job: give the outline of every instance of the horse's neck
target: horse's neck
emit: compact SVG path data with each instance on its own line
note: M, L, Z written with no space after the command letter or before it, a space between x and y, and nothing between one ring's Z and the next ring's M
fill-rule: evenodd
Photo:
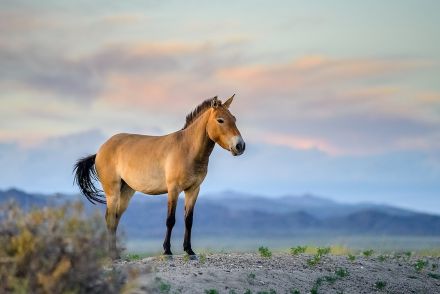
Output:
M190 150L188 156L199 162L208 162L210 154L211 154L216 143L210 139L207 133L206 127L209 117L208 111L203 114L186 129L183 131L185 139L184 140L187 145L188 143L188 150Z

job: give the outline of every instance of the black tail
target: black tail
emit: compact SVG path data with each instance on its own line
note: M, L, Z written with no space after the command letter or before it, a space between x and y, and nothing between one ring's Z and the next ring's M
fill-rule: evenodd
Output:
M94 168L95 162L96 154L88 156L79 159L74 166L74 170L75 176L74 181L79 187L82 193L91 203L95 204L95 202L102 203L106 203L104 195L103 196L102 191L95 187L93 181L98 179L95 167Z

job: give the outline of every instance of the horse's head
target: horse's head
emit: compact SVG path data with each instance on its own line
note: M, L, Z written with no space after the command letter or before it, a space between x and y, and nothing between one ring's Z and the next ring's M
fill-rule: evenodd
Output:
M235 156L243 154L245 150L245 143L236 125L236 119L229 110L229 107L231 104L235 95L229 98L226 102L222 104L222 102L216 98L212 99L211 106L212 109L207 126L207 131L210 139L217 143L223 148L231 152Z

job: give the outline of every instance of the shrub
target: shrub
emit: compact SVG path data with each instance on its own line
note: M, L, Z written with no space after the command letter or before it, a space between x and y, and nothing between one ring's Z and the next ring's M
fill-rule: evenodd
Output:
M356 260L356 256L352 254L348 254L348 257L349 261L354 262Z
M427 266L428 266L428 262L424 260L418 259L420 260L417 260L414 266L416 270L416 271L420 272L421 271Z
M108 260L107 235L101 216L86 217L81 204L67 204L61 207L36 209L26 212L22 211L15 203L0 206L0 293L10 292L37 293L62 293L91 292L116 293L121 291L122 283L118 282L114 271L108 270L104 272L103 267Z
M318 247L317 250L317 255L321 256L321 257L330 253L331 252L331 248L329 247Z
M383 255L380 255L376 258L378 258L378 261L383 262L387 260L387 256Z
M302 253L306 253L305 252L307 248L307 246L298 246L290 248L290 251L292 255L297 255Z
M373 255L374 251L375 250L370 249L368 250L363 251L363 255L366 257L371 257Z
M272 252L267 248L269 247L265 247L261 246L262 247L258 247L260 248L258 249L261 256L266 258L270 258L272 256Z

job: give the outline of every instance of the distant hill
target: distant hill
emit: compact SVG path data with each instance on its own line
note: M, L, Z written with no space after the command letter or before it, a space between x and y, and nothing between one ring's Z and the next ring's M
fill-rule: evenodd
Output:
M344 204L327 199L310 195L300 196L287 196L271 198L228 191L213 195L201 195L196 205L193 233L202 236L235 236L252 237L283 236L309 234L343 234L372 235L379 234L413 236L440 236L440 216L414 212L389 206L370 204ZM138 193L133 199L127 211L122 217L121 226L128 237L142 238L155 237L162 237L165 231L166 206L167 201L165 196L145 196ZM56 205L69 201L80 201L84 202L88 210L96 209L105 210L105 205L91 205L85 198L78 195L32 195L16 189L12 189L5 191L0 191L0 203L13 199L25 209L50 205ZM181 235L183 231L183 199L179 198L175 233Z

